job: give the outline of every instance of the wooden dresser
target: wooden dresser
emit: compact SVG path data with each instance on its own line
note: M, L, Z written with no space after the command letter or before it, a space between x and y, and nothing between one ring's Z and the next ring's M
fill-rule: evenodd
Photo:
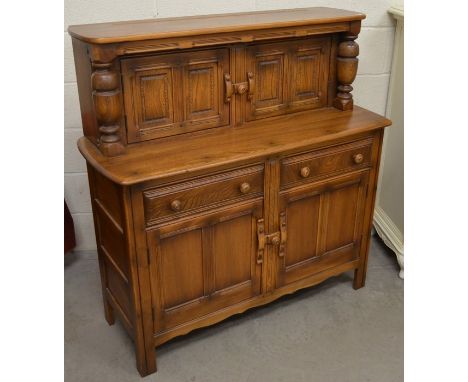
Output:
M356 75L359 49L356 41L364 14L329 8L301 9L71 26L84 136L77 144L87 162L102 283L105 317L110 325L118 316L135 343L137 367L142 377L156 371L155 347L173 338L322 281L346 271L354 270L354 288L364 287L371 226L383 130L391 121L352 104L352 83Z

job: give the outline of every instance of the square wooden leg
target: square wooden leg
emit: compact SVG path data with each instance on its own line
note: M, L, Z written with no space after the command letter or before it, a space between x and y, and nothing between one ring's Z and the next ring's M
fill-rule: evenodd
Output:
M365 286L366 273L365 268L366 267L360 266L359 268L355 270L354 276L353 287L355 290L359 289Z

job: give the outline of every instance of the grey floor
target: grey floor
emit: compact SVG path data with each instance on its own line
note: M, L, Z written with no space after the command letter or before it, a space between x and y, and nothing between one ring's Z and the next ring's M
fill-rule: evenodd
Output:
M283 298L267 306L255 309L229 319L212 327L199 330L156 348L158 369L157 373L142 379L136 371L133 344L120 324L109 327L103 317L98 267L96 253L68 253L65 260L65 380L69 382L82 381L117 382L121 381L234 382L274 382L281 381L352 382L356 381L389 382L403 381L403 280L398 278L398 266L394 256L375 235L372 239L366 287L357 291L353 290L351 272L331 279L319 285Z

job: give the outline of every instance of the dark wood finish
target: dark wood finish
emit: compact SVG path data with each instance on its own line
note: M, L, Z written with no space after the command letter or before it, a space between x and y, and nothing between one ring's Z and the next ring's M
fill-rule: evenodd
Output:
M77 26L69 27L73 42L84 133L77 145L87 161L106 320L112 325L118 317L135 342L137 367L142 377L156 371L155 347L177 336L214 323L349 270L355 270L354 289L365 285L369 241L384 126L391 124L386 118L352 105L351 84L356 76L358 47L354 41L359 33L362 14L326 8L306 9Z

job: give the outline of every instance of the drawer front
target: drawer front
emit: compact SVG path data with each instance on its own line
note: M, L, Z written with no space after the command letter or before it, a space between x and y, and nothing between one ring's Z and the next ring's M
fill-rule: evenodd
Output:
M372 146L372 138L364 140L315 151L283 159L281 166L281 187L282 189L309 182L317 179L363 168L371 166Z
M263 177L264 165L258 165L183 182L143 191L144 197L145 213L147 225L172 219L182 217L186 215L229 204L244 200L255 198L263 195Z

